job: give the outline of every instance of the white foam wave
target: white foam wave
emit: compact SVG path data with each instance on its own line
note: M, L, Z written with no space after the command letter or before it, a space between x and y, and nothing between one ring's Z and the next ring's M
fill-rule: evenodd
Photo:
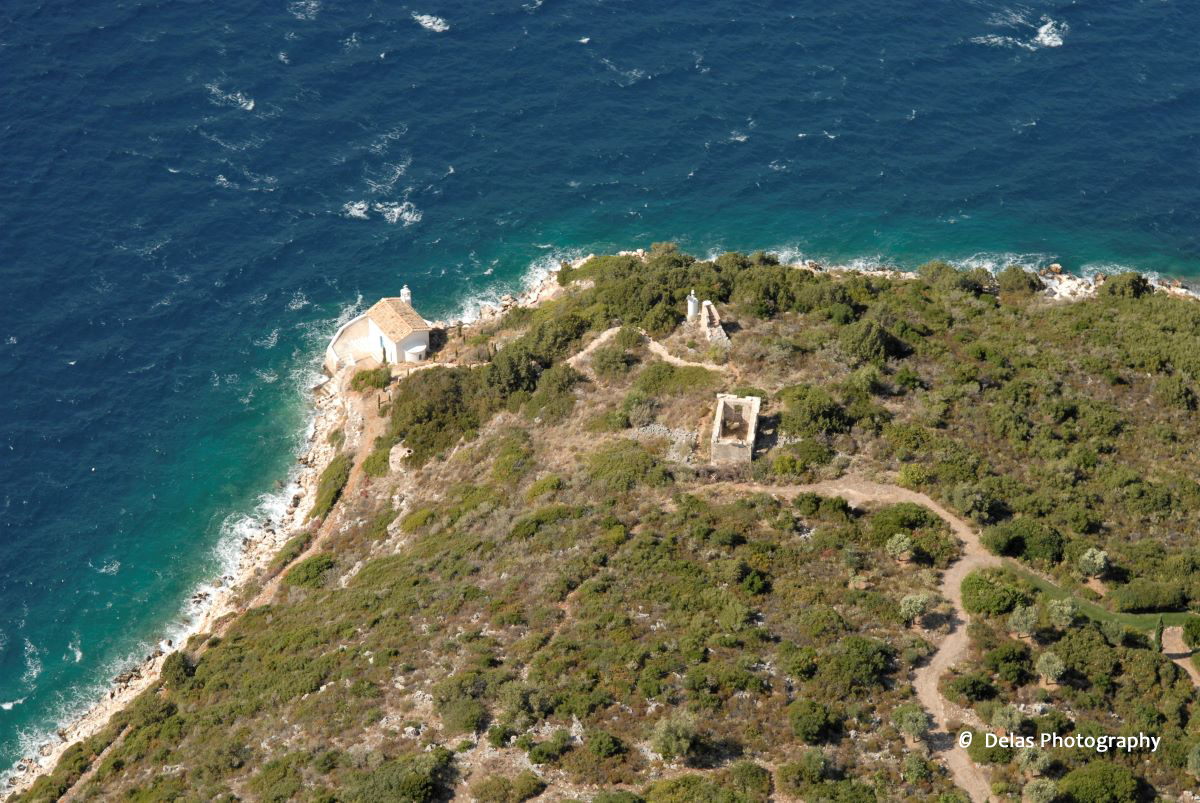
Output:
M39 656L39 650L27 637L24 641L24 652L25 670L21 678L21 682L28 686L32 685L43 670L43 666Z
M113 560L96 567L89 560L88 564L90 568L100 574L111 576L115 576L119 571L121 567L121 562L117 560Z
M23 697L18 699L10 701L0 702L0 710L11 711L17 705L23 704L26 698Z
M321 8L321 4L319 0L294 0L294 2L289 3L287 7L288 11L297 19L306 21L315 19Z
M365 179L372 194L386 194L391 192L399 180L407 173L412 161L411 156L409 156L399 162L391 162L383 164L381 170L375 175L366 175Z
M293 294L287 305L287 309L291 311L298 311L309 305L310 303L305 294L301 291L297 290Z
M1001 48L1014 48L1029 51L1035 51L1041 48L1056 48L1062 46L1070 26L1064 21L1057 21L1048 16L1042 16L1037 24L1031 23L1023 11L1010 10L990 16L987 23L995 27L1006 27L1018 32L1022 35L989 34L973 37L969 40L975 44Z
M253 341L254 345L266 349L272 349L278 344L280 328L274 328L271 332L264 336Z
M70 652L70 657L74 663L79 663L82 659L84 654L81 648L81 641L78 633L73 640L69 642L68 649Z
M413 12L411 16L420 26L428 30L439 33L448 31L450 27L449 23L445 20L439 17L432 15Z
M448 320L469 323L478 319L484 308L498 306L502 298L507 295L518 297L528 294L537 288L551 275L559 270L564 261L569 263L586 256L586 252L578 247L570 249L556 249L539 257L531 262L521 276L515 281L498 283L484 292L465 299L456 310L449 316ZM483 275L489 275L490 267Z
M1063 38L1067 32L1069 27L1066 22L1062 22L1056 21L1047 17L1042 17L1043 24L1039 26L1037 36L1033 40L1044 47L1061 47L1063 44Z
M252 111L256 105L254 99L240 91L226 92L217 82L210 82L204 86L209 90L210 102L220 106L235 106L247 112Z
M362 200L348 202L343 205L343 214L347 217L358 219L368 219L369 206L367 202Z
M398 202L376 203L372 208L384 216L388 223L393 224L400 222L406 227L418 223L422 220L423 214L411 201Z

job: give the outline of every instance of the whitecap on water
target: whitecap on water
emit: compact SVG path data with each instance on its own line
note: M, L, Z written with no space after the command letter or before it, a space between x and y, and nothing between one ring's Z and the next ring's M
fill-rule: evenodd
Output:
M988 24L997 27L1007 27L1023 33L1023 35L1011 35L991 34L973 37L969 40L975 44L1001 48L1013 48L1031 51L1035 51L1041 48L1054 48L1061 47L1069 27L1065 21L1057 21L1048 16L1042 16L1037 24L1031 23L1022 12L1011 11L1000 14L994 14L988 20Z
M389 224L402 223L406 227L420 222L423 216L421 211L410 201L399 202L375 203L372 208L381 214Z
M98 573L111 576L116 575L119 571L121 567L120 561L116 560L112 560L98 567L92 564L90 560L88 563L89 567Z
M347 217L367 220L369 207L368 203L362 200L358 201L347 202L343 207L343 214Z
M21 682L27 685L32 685L42 671L42 664L39 655L39 651L31 641L27 637L24 641L24 647L25 671L22 675Z
M411 16L420 26L428 30L436 32L444 32L449 30L450 26L447 21L439 17L432 15L413 12Z
M252 111L255 106L255 100L240 91L226 92L217 82L212 82L205 85L209 92L210 102L220 106L236 106L245 111Z
M267 349L272 349L277 345L279 337L279 329L275 328L264 337L254 340L254 345Z
M287 305L287 309L293 311L297 311L309 305L310 302L302 291L296 290L291 299Z
M289 3L287 7L289 12L297 19L304 20L310 20L315 19L321 8L321 3L317 0L296 0L293 2Z
M1058 22L1048 17L1042 17L1042 26L1039 26L1037 35L1034 41L1044 47L1059 47L1063 45L1063 38L1068 30L1068 26L1066 22Z

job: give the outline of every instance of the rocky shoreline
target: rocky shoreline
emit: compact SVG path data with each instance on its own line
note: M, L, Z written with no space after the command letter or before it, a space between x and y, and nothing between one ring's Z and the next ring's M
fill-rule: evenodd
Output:
M197 633L212 632L224 617L241 611L240 597L247 584L263 575L281 547L306 526L305 518L312 505L319 476L337 451L328 441L330 433L342 426L345 418L345 406L339 394L316 399L306 447L285 492L291 496L283 515L259 522L252 533L243 537L236 569L194 593L185 607L191 621L183 634L173 639L164 638L141 662L122 671L114 677L109 690L80 716L59 728L55 738L40 745L32 756L25 757L14 766L1 791L5 797L27 790L38 777L51 771L67 748L102 731L114 715L156 682L166 656L185 645L189 637Z

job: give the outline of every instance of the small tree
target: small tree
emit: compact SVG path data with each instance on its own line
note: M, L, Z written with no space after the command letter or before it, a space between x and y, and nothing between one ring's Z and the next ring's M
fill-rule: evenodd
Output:
M1026 784L1023 791L1025 800L1029 803L1052 803L1058 796L1058 788L1054 781L1047 779L1035 779Z
M913 542L911 536L906 533L899 532L892 535L886 543L885 547L889 555L895 560L904 562L911 559L913 547Z
M656 723L651 740L653 749L665 759L687 758L697 745L697 735L695 721L691 714L681 708Z
M1065 630L1073 625L1077 619L1079 614L1078 606L1073 599L1065 598L1064 599L1052 600L1047 604L1047 613L1051 624L1058 629Z
M1062 659L1053 652L1047 651L1041 654L1037 660L1035 667L1039 675L1044 678L1047 683L1053 685L1058 683L1066 672L1066 666Z
M1200 743L1198 743L1191 748L1188 754L1187 761L1187 769L1189 773L1200 778Z
M930 728L929 716L921 706L915 703L908 703L897 707L892 714L892 723L903 735L915 741L924 739Z
M900 613L902 618L906 625L911 626L924 615L928 607L929 600L927 595L923 594L909 594L902 598L900 605Z
M1038 618L1036 609L1032 606L1017 606L1008 617L1008 624L1010 631L1023 637L1028 636L1036 629Z
M1160 615L1157 619L1153 637L1155 649L1161 653L1163 650L1163 643L1164 621L1162 616Z
M1052 757L1045 751L1039 748L1030 746L1021 748L1017 754L1017 760L1020 770L1028 777L1042 775L1050 766L1053 762Z
M1012 733L1018 733L1021 729L1025 721L1024 715L1014 705L1006 705L995 708L991 720L991 724L1002 729L1007 732Z
M1083 574L1088 577L1099 577L1104 575L1108 571L1109 565L1109 558L1105 551L1095 547L1089 547L1080 557L1078 563L1078 567Z

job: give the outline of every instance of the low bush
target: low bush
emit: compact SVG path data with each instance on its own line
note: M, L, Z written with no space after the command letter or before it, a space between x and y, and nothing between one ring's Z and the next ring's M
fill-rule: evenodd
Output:
M1138 578L1111 591L1108 598L1114 609L1121 612L1169 611L1183 609L1187 603L1187 596L1182 586L1176 582L1159 582Z
M1015 586L1010 574L1001 570L974 570L962 581L961 589L964 607L969 613L995 616L1010 612L1015 606L1028 603L1028 596Z
M317 588L324 584L326 575L336 565L332 554L322 553L310 557L292 567L284 576L283 581L286 585L309 588Z
M604 490L611 492L626 492L640 485L659 486L670 483L671 476L658 460L635 442L622 439L608 444L588 457L588 469L591 480Z
M351 379L350 386L353 391L360 392L369 389L381 389L387 386L390 380L390 368L386 365L371 369L358 370Z
M335 457L323 471L319 478L314 504L308 514L307 519L320 519L327 515L340 496L349 478L352 464L352 455L344 453Z

